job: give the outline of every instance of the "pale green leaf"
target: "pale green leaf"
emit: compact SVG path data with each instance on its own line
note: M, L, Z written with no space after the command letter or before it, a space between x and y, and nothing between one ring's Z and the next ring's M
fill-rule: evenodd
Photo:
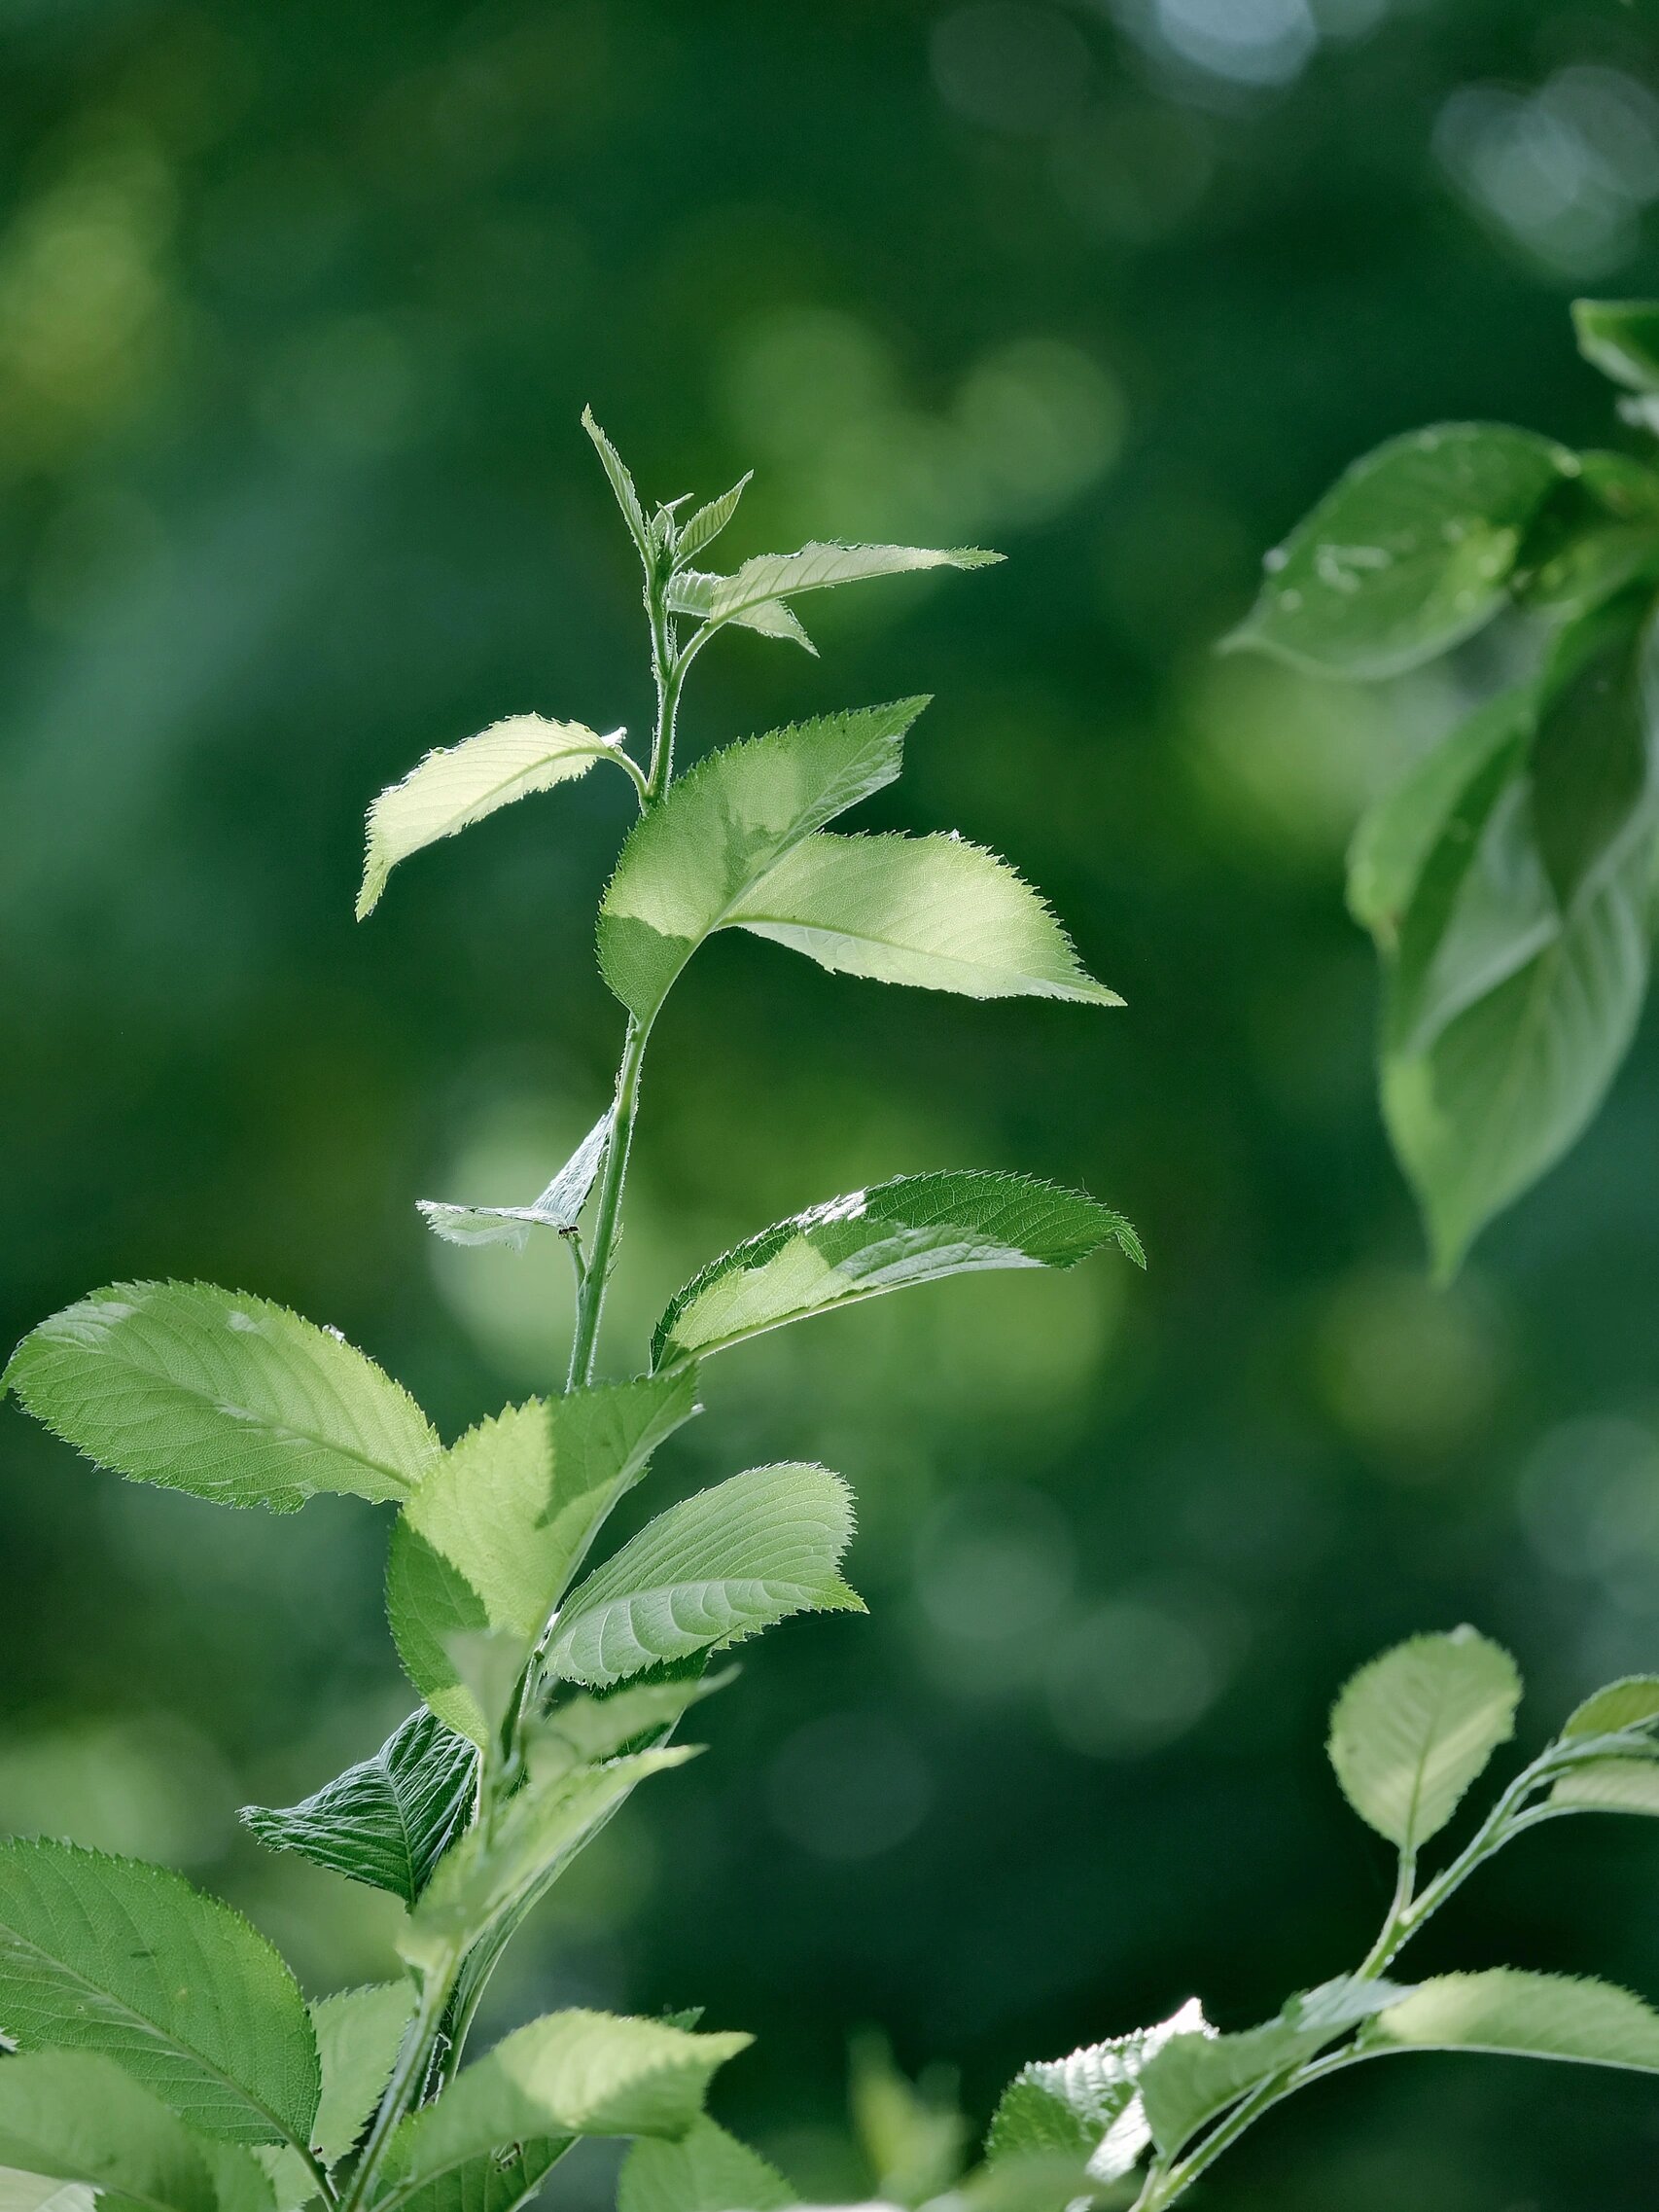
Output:
M1290 663L1319 672L1369 679L1395 674L1442 653L1482 625L1501 605L1525 531L1561 476L1576 469L1575 458L1545 439L1502 425L1453 422L1394 439L1352 466L1267 563L1268 573L1254 607L1230 642L1266 649Z
M1396 1647L1361 1668L1344 1688L1332 1712L1328 1753L1343 1791L1355 1812L1405 1853L1415 1852L1441 1829L1498 1748L1510 1738L1522 1688L1513 1660L1501 1648L1465 1627L1448 1634L1420 1636Z
M468 1824L476 1790L477 1755L472 1742L451 1730L424 1706L406 1720L373 1757L353 1766L300 1803L287 1808L244 1806L239 1817L259 1839L272 1849L293 1851L324 1867L413 1904L441 1854Z
M189 2122L206 2132L240 2142L307 2141L319 2095L319 2063L313 2032L298 1985L273 1947L235 1912L168 1871L54 1841L14 1838L0 1845L0 2018L23 2049L80 2049L111 2056Z
M1578 2062L1659 2073L1659 2014L1626 1990L1596 1980L1498 1969L1478 1973L1451 1975L1429 1980L1372 2020L1360 2041L1366 2050L1413 2049L1463 2050Z
M1586 1761L1571 1767L1553 1784L1548 1802L1555 1806L1653 1816L1659 1814L1659 1763L1650 1758L1609 1757Z
M1573 302L1571 311L1578 347L1585 358L1616 382L1640 393L1659 393L1659 303L1644 301L1598 301L1582 299Z
M811 543L790 555L758 555L744 562L734 574L700 580L708 585L703 606L688 603L687 594L671 595L671 603L716 624L727 622L763 603L806 591L866 580L941 567L971 569L1000 562L1004 555L979 549L931 550L885 545L862 546Z
M535 2195L550 2170L573 2146L574 2137L531 2137L446 2168L424 2183L379 2194L375 2199L378 2212L514 2212Z
M1341 1978L1289 2001L1276 2019L1238 2034L1185 2033L1170 2037L1143 2067L1138 2080L1147 2121L1159 2152L1170 2158L1202 2126L1262 2084L1309 2058L1400 1997L1399 1987L1380 1980Z
M439 1441L414 1402L373 1363L335 1335L264 1300L200 1284L120 1283L101 1290L37 1326L17 1348L0 1381L48 1428L105 1469L226 1504L290 1510L319 1491L344 1492L375 1501L403 1499L415 1489L441 1451Z
M584 407L581 421L594 446L636 547L649 573L653 566L653 545L651 535L632 477L605 433L595 420L590 408Z
M645 2137L636 2142L625 2159L618 2180L618 2212L779 2212L796 2202L795 2194L766 2159L705 2116L694 2120L678 2140Z
M720 535L730 521L753 476L750 470L729 490L696 510L680 532L676 546L676 560L681 567L689 562Z
M954 2068L931 2067L914 2083L896 2064L889 2039L877 2029L856 2034L851 2044L848 2104L856 2141L874 2179L874 2194L917 2206L951 2187L963 2174L971 2126L960 2104Z
M951 835L913 838L894 835L846 837L822 832L804 840L759 880L728 918L730 923L794 948L832 971L982 998L1025 995L1120 1006L1119 997L1087 976L1069 939L1043 899L997 855Z
M704 1673L700 1657L693 1662L680 1661L602 1694L577 1694L531 1720L526 1732L526 1758L533 1782L555 1781L579 1766L604 1762L627 1750L654 1748L689 1707L735 1680L737 1668L730 1665L717 1674Z
M663 1369L794 1321L880 1294L980 1269L1035 1267L1069 1267L1111 1240L1143 1267L1140 1242L1123 1217L1089 1196L1021 1176L994 1171L957 1171L900 1178L839 1197L770 1227L705 1267L670 1302L653 1334L653 1365Z
M1035 2156L1069 2157L1081 2162L1095 2181L1111 2182L1131 2172L1152 2138L1138 2086L1142 2070L1176 2036L1211 2037L1214 2033L1194 1998L1157 2025L1080 2049L1058 2061L1030 2063L1015 2076L998 2104L986 2142L986 2158L993 2162Z
M547 2016L505 2038L489 2054L464 2070L437 2104L406 2119L393 2142L385 2171L396 2188L426 2181L473 2158L532 2136L678 2135L696 2119L713 2073L753 2040L746 2034L692 2034L661 2022L575 2010Z
M622 731L600 735L585 726L526 713L503 719L454 747L432 749L401 781L382 791L370 807L364 875L356 906L357 919L364 919L377 904L393 866L430 845L454 835L522 798L582 775L600 759L622 763Z
M600 1688L651 1666L733 1643L802 1610L864 1610L837 1571L854 1529L851 1494L839 1478L819 1467L788 1464L744 1473L672 1507L645 1528L572 1593L546 1655L548 1673Z
M408 1981L353 1988L325 1998L310 2007L321 2061L322 2089L313 2130L313 2146L331 2167L354 2149L376 2106L390 2077L413 2008L414 1990Z
M52 2051L6 2059L0 2066L0 2159L56 2184L73 2183L152 2212L221 2212L211 2147L112 2059L88 2052ZM63 2195L53 2193L40 2202L54 2202L64 2212Z
M712 754L682 777L631 830L600 906L598 954L606 982L638 1021L649 1022L688 957L710 934L724 927L754 887L799 840L888 783L900 773L903 734L927 701L915 697L884 706L834 715L773 731Z
M545 1227L564 1235L574 1232L600 1171L609 1140L615 1113L609 1107L574 1153L529 1207L468 1206L419 1199L416 1206L434 1232L448 1241L464 1245L504 1244L523 1251L532 1228Z
M489 1628L514 1631L526 1645L536 1640L616 1501L640 1479L656 1446L697 1410L695 1374L688 1372L586 1389L510 1409L460 1439L413 1499L394 1529L388 1566L388 1613L401 1658L416 1688L449 1725L481 1743L484 1718L460 1680L447 1640L455 1633Z
M765 636L795 643L814 658L818 657L817 650L803 624L790 604L783 600L768 600L731 617L733 624Z
M96 2193L85 2185L0 2166L0 2212L93 2212Z
M408 1963L424 1971L460 1960L470 1948L502 1927L515 1924L642 1779L684 1764L695 1754L690 1747L666 1746L573 1770L548 1783L518 1790L499 1815L491 1832L474 1827L442 1860L400 1936L400 1951Z
M1639 1675L1620 1679L1599 1690L1574 1709L1561 1731L1564 1738L1610 1734L1629 1729L1647 1727L1659 1721L1659 1675Z

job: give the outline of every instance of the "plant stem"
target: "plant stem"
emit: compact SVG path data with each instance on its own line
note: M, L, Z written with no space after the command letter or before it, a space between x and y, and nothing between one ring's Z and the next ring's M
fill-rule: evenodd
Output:
M403 2043L393 2074L384 2092L340 2207L340 2212L357 2212L377 2173L392 2135L409 2105L419 2098L430 2070L433 2051L459 1967L458 1959L441 1972L430 1972L423 1977L418 2007Z
M584 1387L590 1379L597 1348L605 1296L620 1225L620 1209L638 1103L639 1084L649 1030L630 1017L617 1081L613 1122L600 1181L592 1241L582 1285L566 1385L567 1391Z

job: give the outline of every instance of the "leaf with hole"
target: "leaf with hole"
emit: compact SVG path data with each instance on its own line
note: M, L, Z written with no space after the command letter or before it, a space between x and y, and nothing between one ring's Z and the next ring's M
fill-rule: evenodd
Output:
M1452 1633L1415 1637L1365 1665L1346 1685L1332 1711L1328 1752L1342 1790L1356 1813L1406 1854L1413 1853L1439 1832L1499 1747L1510 1738L1522 1686L1512 1659L1498 1646L1464 1626Z
M339 1338L266 1301L202 1284L121 1283L102 1289L39 1325L19 1343L0 1380L36 1418L105 1470L229 1505L291 1510L321 1490L400 1502L417 1488L442 1447L415 1403L373 1363Z

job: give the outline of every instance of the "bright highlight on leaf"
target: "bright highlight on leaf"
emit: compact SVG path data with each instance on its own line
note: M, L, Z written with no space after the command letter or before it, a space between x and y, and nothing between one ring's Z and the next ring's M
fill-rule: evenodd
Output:
M357 919L365 919L377 903L393 867L412 854L477 822L517 800L584 774L599 759L625 763L620 731L602 736L582 725L522 714L504 719L455 747L431 750L402 781L383 790L370 809L364 877L356 905Z
M1143 2070L1175 2036L1208 2038L1215 2034L1194 1998L1158 2025L1080 2049L1064 2059L1027 2064L1004 2092L992 2121L985 2152L991 2162L1034 2155L1070 2156L1083 2163L1091 2179L1107 2184L1130 2173L1151 2141L1151 2134L1139 2086Z
M728 918L730 923L801 952L831 971L984 999L1024 995L1121 1006L1121 998L1090 978L1047 904L1000 857L948 834L915 838L897 836L845 837L823 832L804 840L764 875Z
M440 1442L414 1402L373 1363L339 1338L266 1301L202 1284L121 1283L99 1291L39 1325L18 1347L0 1382L53 1432L109 1471L229 1505L292 1510L319 1491L348 1493L374 1501L401 1500L416 1488L441 1451Z
M602 1164L614 1121L609 1108L542 1193L528 1207L486 1207L419 1200L416 1205L431 1230L444 1240L463 1245L507 1244L522 1252L533 1228L544 1227L563 1235L575 1231Z
M1328 1752L1343 1792L1357 1813L1403 1852L1412 1853L1439 1832L1497 1749L1511 1736L1522 1687L1512 1659L1500 1648L1465 1627L1449 1634L1416 1637L1366 1665L1347 1685L1333 1708Z
M225 2144L209 2145L111 2059L87 2053L52 2052L8 2059L0 2067L0 2159L44 2177L86 2185L114 2203L143 2206L146 2212L225 2212L215 2172L223 2156L243 2161L250 2201L257 2207L261 2176L246 2154Z
M811 543L793 554L754 556L730 576L687 573L676 577L669 589L669 606L676 612L700 618L712 624L740 621L754 610L805 591L940 567L971 569L998 563L1006 556L978 549L933 550L891 546L850 546Z
M1123 1217L1089 1196L1024 1177L993 1171L962 1171L900 1178L830 1201L762 1231L709 1265L670 1302L653 1336L653 1364L660 1370L795 1320L886 1292L980 1269L1033 1267L1069 1267L1112 1240L1138 1265L1146 1265L1139 1240Z
M1367 2049L1465 2050L1577 2062L1659 2073L1659 2014L1625 1990L1592 1980L1498 1969L1480 1973L1450 1975L1427 1981L1369 2024L1361 2040Z

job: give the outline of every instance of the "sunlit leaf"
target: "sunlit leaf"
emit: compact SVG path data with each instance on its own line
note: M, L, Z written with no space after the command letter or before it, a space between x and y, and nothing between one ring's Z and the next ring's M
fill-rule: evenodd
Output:
M328 1869L413 1903L441 1856L469 1821L475 1792L477 1761L475 1746L423 1707L404 1722L373 1758L349 1768L300 1803L288 1808L243 1807L239 1816L258 1839L274 1849L294 1851Z
M1659 1762L1649 1758L1610 1757L1583 1762L1568 1769L1552 1786L1548 1802L1552 1805L1651 1816L1659 1815Z
M92 2212L96 2201L95 2191L83 2184L62 2181L56 2177L31 2173L0 2165L0 2212Z
M1041 2154L1077 2158L1095 2181L1111 2182L1130 2173L1152 2139L1138 2083L1143 2069L1175 2036L1214 2036L1195 1998L1156 2026L1083 2048L1055 2062L1031 2062L1014 2077L996 2107L986 2144L986 2157L994 2162Z
M693 1663L676 1662L653 1670L651 1674L601 1694L582 1693L565 1698L546 1714L532 1719L526 1730L526 1756L533 1782L555 1781L579 1766L601 1763L624 1751L653 1748L690 1706L729 1684L739 1671L733 1664L713 1675L703 1672L700 1659Z
M1112 1240L1140 1266L1145 1264L1139 1241L1123 1218L1091 1197L1021 1176L992 1171L960 1171L904 1177L834 1199L772 1227L712 1262L675 1297L656 1326L653 1341L653 1364L660 1369L727 1346L770 1329L876 1295L973 1270L1032 1267L1069 1267Z
M0 2019L24 2050L60 2049L95 2051L115 2060L187 2121L208 2133L244 2143L308 2142L320 2092L319 2059L313 2031L298 1984L272 1946L236 1913L166 1870L42 1839L13 1839L0 1845Z
M348 1989L314 2003L311 2012L321 2061L322 2090L313 2130L314 2146L331 2166L353 2150L372 2115L391 2075L414 2003L413 1985L407 1980Z
M1573 1710L1561 1731L1564 1738L1607 1734L1659 1722L1659 1675L1640 1675L1622 1678L1600 1689Z
M649 572L652 566L653 547L651 535L632 477L605 433L595 420L590 408L584 407L581 420L596 450L636 547Z
M1429 1980L1369 2022L1361 2040L1367 2049L1464 2050L1571 2061L1659 2073L1659 2014L1626 1990L1596 1980L1498 1969L1479 1973L1451 1975Z
M145 2206L148 2212L221 2212L212 2147L112 2059L85 2052L53 2051L7 2059L0 2067L0 2159L53 2182L80 2184L119 2202Z
M1404 1852L1414 1852L1440 1831L1498 1748L1510 1738L1522 1686L1513 1661L1503 1650L1465 1627L1444 1635L1421 1635L1388 1652L1359 1670L1344 1688L1332 1712L1328 1752L1342 1789L1357 1814Z
M1257 601L1231 642L1260 648L1313 671L1371 679L1398 673L1441 653L1485 624L1502 603L1524 532L1560 478L1578 465L1564 449L1531 433L1496 424L1451 423L1396 438L1353 465L1273 556Z
M470 1206L419 1199L417 1206L429 1228L445 1240L462 1245L505 1244L523 1251L533 1228L544 1227L563 1235L574 1231L601 1168L614 1120L609 1108L534 1202L525 1207Z
M682 566L689 562L722 533L735 513L742 496L753 476L750 470L729 490L695 511L680 533L676 547L676 560Z
M844 1481L820 1467L789 1464L747 1472L668 1509L585 1580L566 1602L546 1658L549 1673L601 1688L656 1663L734 1642L803 1610L864 1610L837 1571L854 1528L851 1496Z
M696 765L631 830L601 904L597 940L601 968L611 989L639 1021L649 1021L688 959L708 935L724 926L758 882L800 840L896 777L900 767L902 736L927 701L913 697L886 706L844 713L787 728L717 752Z
M636 2142L623 2163L618 2185L618 2212L779 2212L796 2202L795 2194L766 2159L705 2116L694 2120L678 2140L645 2137Z
M319 1491L345 1492L376 1501L403 1499L417 1487L441 1446L416 1404L374 1364L333 1332L316 1327L270 1302L202 1284L122 1283L99 1291L42 1323L18 1345L1 1380L44 1425L107 1470L227 1504L289 1510Z
M893 546L850 546L811 543L793 554L754 556L730 576L677 577L669 594L672 608L716 624L733 621L759 605L810 590L938 567L970 569L997 563L1006 556L979 549L930 550Z

